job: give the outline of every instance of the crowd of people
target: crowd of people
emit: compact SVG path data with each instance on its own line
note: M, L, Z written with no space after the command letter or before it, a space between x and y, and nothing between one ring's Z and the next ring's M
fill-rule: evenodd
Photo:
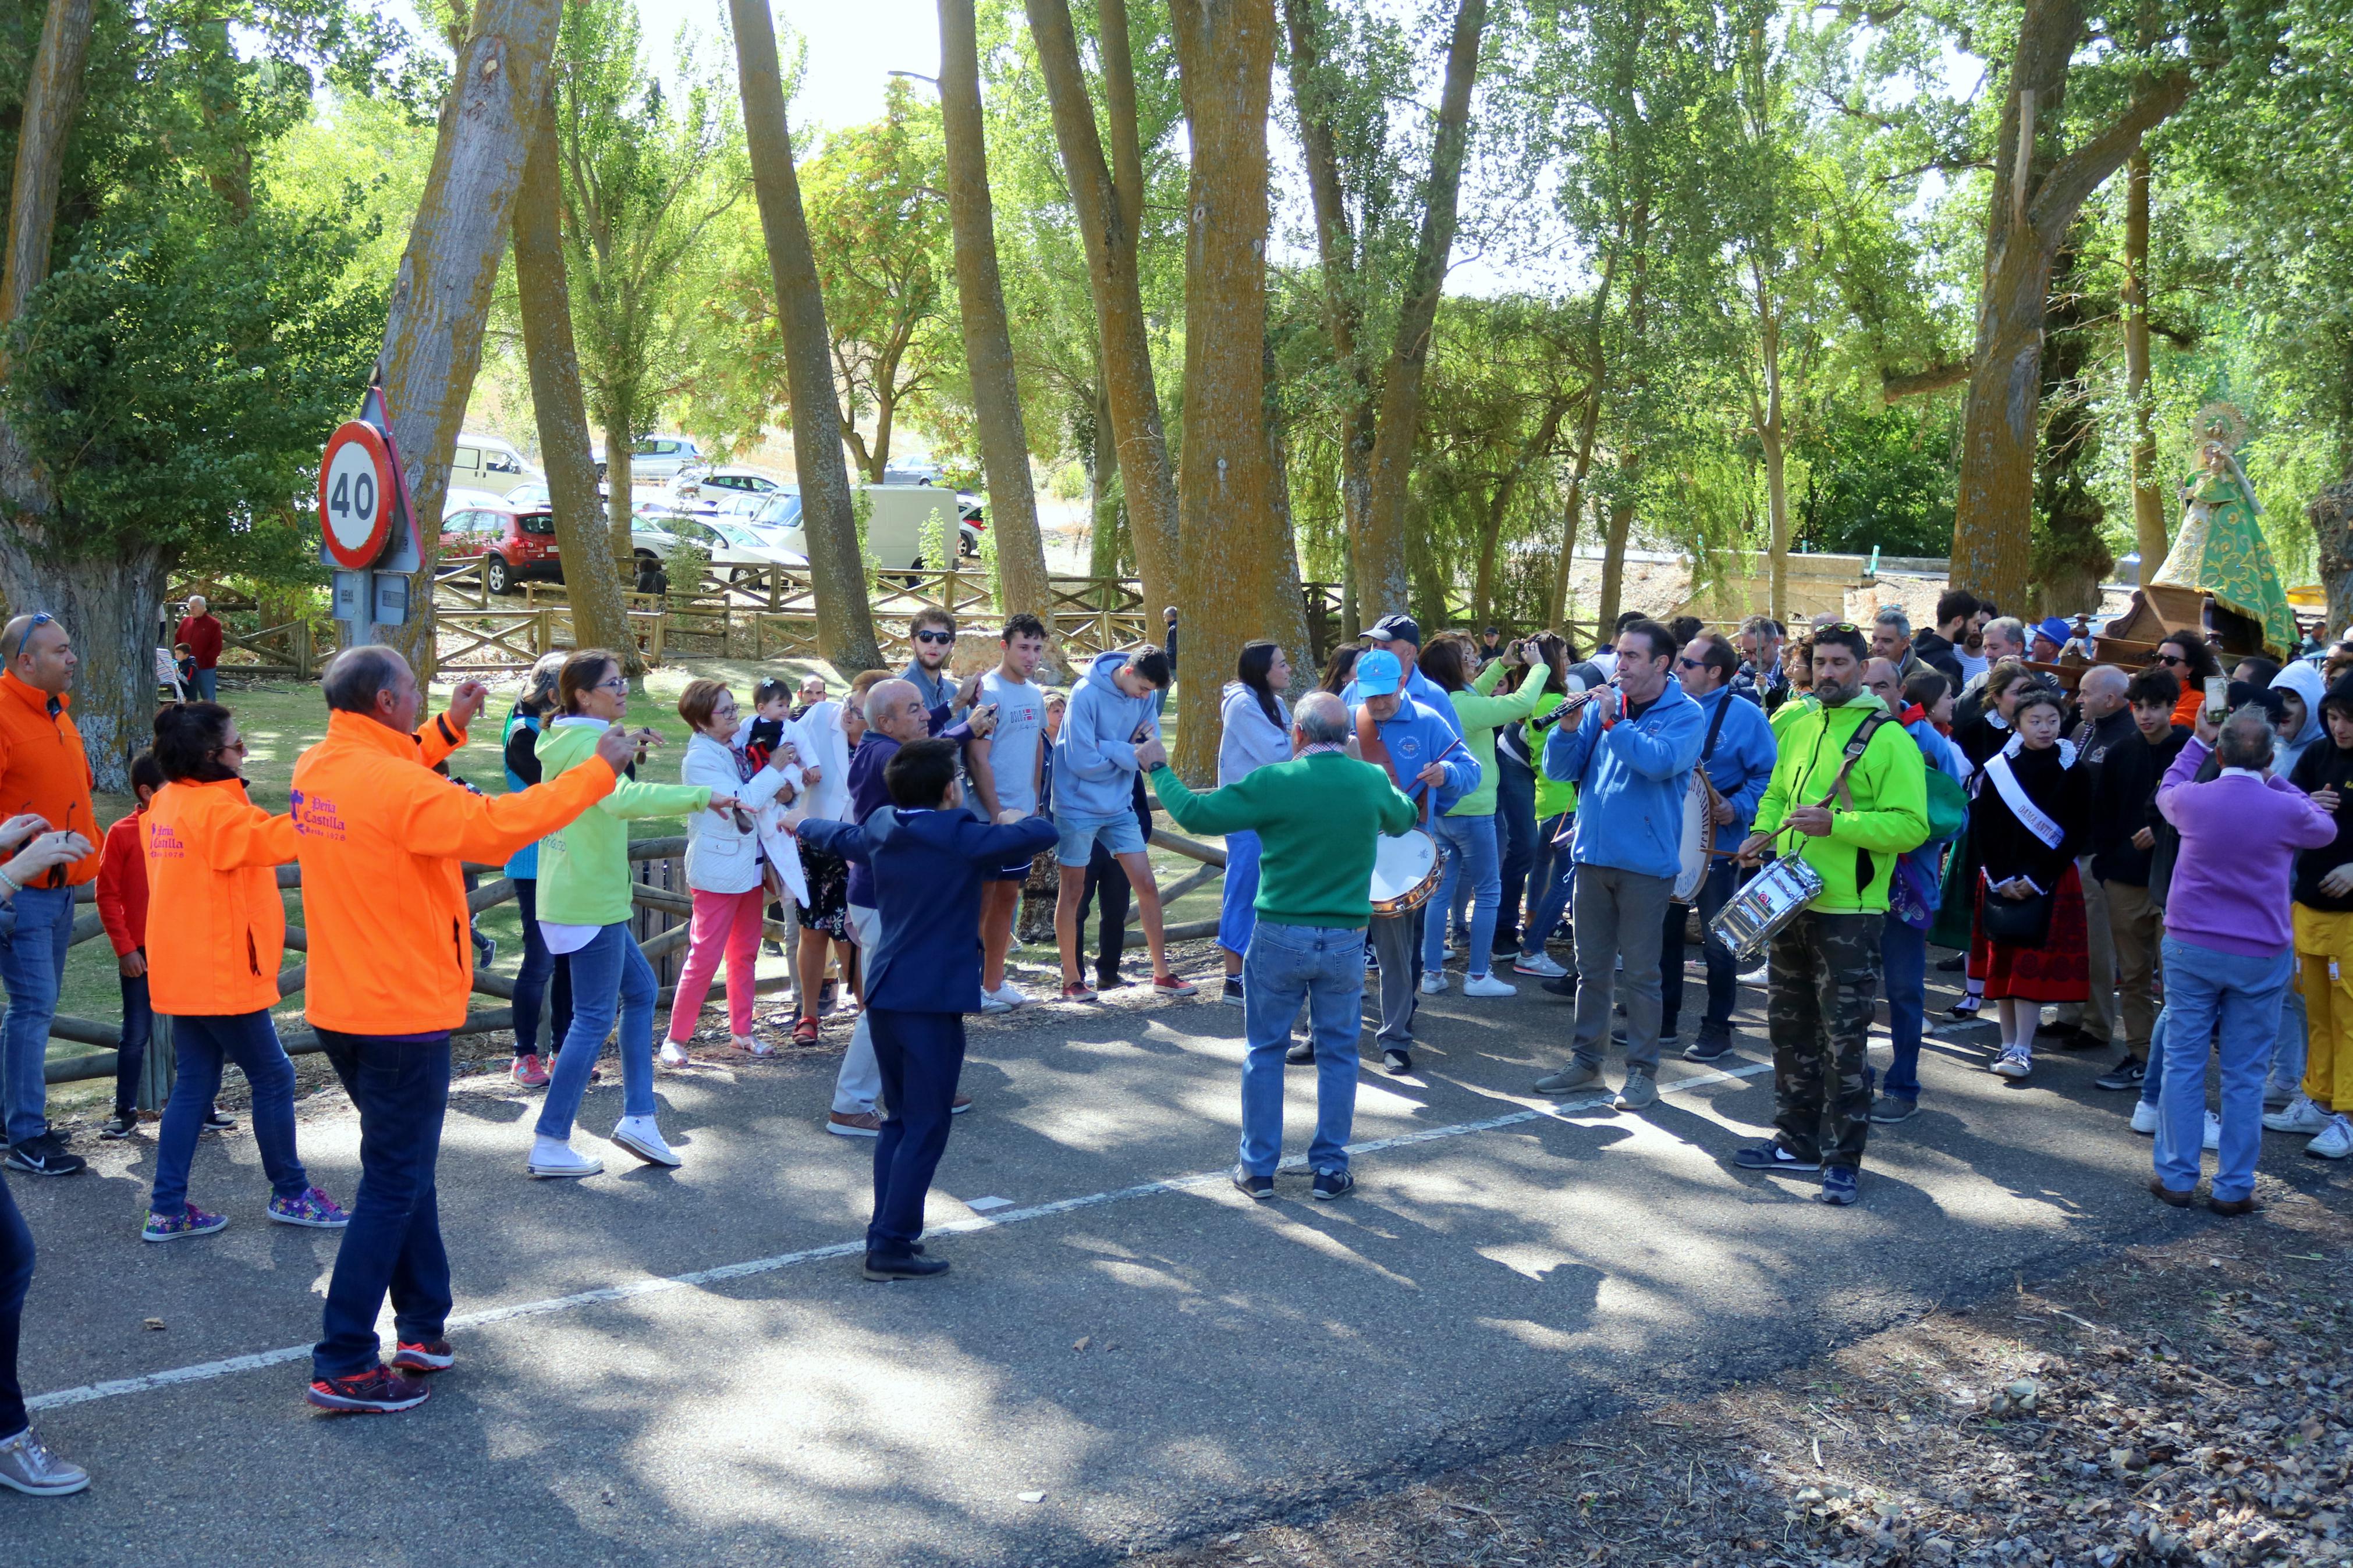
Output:
M1706 1064L1730 1051L1739 985L1763 980L1775 1076L1775 1131L1732 1163L1814 1178L1821 1202L1854 1204L1870 1132L1916 1114L1930 945L1958 949L1962 1020L1995 1005L1994 1074L2028 1084L2038 1047L2122 1046L2098 1086L2138 1094L2129 1125L2154 1137L2151 1191L2186 1205L2213 1150L2212 1208L2247 1214L2262 1130L2305 1134L2314 1155L2353 1154L2353 672L2247 659L2212 702L2213 648L2182 632L2140 670L2090 668L2070 693L2046 667L2077 631L2056 620L2030 627L1957 591L1919 633L1893 607L1864 628L1826 616L1799 637L1761 616L1731 631L1629 615L1588 658L1563 635L1434 634L1395 614L1340 647L1294 702L1292 651L1268 640L1244 645L1223 692L1216 788L1194 792L1168 766L1161 729L1174 655L1151 643L1092 658L1065 692L1039 679L1048 632L1034 616L1008 616L988 668L951 674L958 627L944 610L918 613L904 670L861 673L838 700L824 681L687 684L678 783L658 781L654 731L631 728L621 658L592 648L542 659L501 729L505 793L488 796L448 776L489 696L470 681L428 721L415 674L388 649L350 648L324 674L327 734L297 761L286 815L248 800L235 714L208 699L169 705L132 771L138 809L100 834L69 697L77 661L65 626L35 614L0 629L0 788L24 809L0 826L0 1070L10 1170L65 1177L85 1166L47 1119L43 1066L80 885L92 881L122 979L123 1042L107 1138L130 1137L151 1019L169 1016L176 1060L142 1236L156 1243L209 1235L229 1223L187 1190L197 1139L235 1125L214 1103L226 1063L244 1071L271 1221L342 1232L306 1397L329 1411L406 1410L454 1360L434 1181L452 1055L486 940L473 932L469 869L502 865L521 910L512 1079L545 1093L522 1164L533 1179L586 1179L604 1169L574 1126L608 1038L617 1042L623 1108L608 1142L639 1163L676 1167L653 1092L658 1064L682 1065L721 975L732 1049L768 1054L752 1003L763 936L792 943L795 1039L854 1014L826 1127L876 1142L867 1278L923 1279L950 1268L922 1245L923 1200L958 1112L966 1015L1094 999L1117 979L1128 899L1138 904L1154 993L1181 997L1147 845L1155 802L1183 830L1224 838L1221 1000L1242 1009L1247 1046L1235 1186L1257 1200L1275 1194L1286 1062L1317 1068L1309 1195L1345 1195L1363 1029L1387 1072L1410 1074L1420 997L1508 998L1524 978L1567 1000L1566 1059L1532 1089L1636 1113L1655 1104L1662 1052ZM348 1208L311 1182L298 1152L293 1070L273 1024L287 932L276 868L300 866L308 942L303 1009L362 1122L362 1173ZM656 977L630 931L629 819L685 819L689 950L658 1047ZM33 1240L0 1188L0 1485L61 1493L89 1481L31 1433L15 1366ZM1034 997L1008 976L1022 902L1051 895L1060 991ZM1385 844L1421 837L1430 871L1409 894L1377 883ZM1698 916L1705 993L1683 1041L1686 928ZM1773 910L1736 952L1719 916ZM1867 1048L1883 1002L1893 1048L1883 1075ZM1104 939L1090 973L1084 909L1100 901ZM2206 1110L2208 1058L2220 1048L2221 1114ZM387 1361L374 1324L388 1298L397 1331Z

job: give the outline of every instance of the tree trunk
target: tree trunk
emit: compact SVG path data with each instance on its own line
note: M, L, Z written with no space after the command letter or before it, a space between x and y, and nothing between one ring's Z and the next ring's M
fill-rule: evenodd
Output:
M1502 524L1518 486L1534 464L1549 456L1558 427L1569 406L1568 401L1556 397L1547 402L1539 427L1509 469L1501 477L1482 521L1481 544L1476 571L1472 619L1482 626L1492 618L1496 561Z
M1366 609L1377 615L1404 606L1408 595L1406 552L1406 495L1418 440L1423 382L1432 328L1442 289L1456 223L1461 173L1467 151L1469 110L1486 13L1485 0L1461 0L1454 24L1432 152L1422 228L1400 307L1397 333L1383 380L1377 434L1371 461L1366 533L1367 563L1358 576Z
M2137 582L2147 583L2162 563L2169 549L2164 501L2157 471L2157 453L2148 386L2150 376L2150 338L2147 315L2150 206L2150 161L2145 146L2128 157L2124 289L2127 401L2133 413L2130 472L2137 545L2141 559Z
M1751 266L1760 332L1760 353L1765 387L1761 408L1756 409L1756 425L1767 475L1768 510L1768 601L1770 616L1786 625L1788 618L1788 556L1789 539L1787 503L1785 436L1780 365L1780 318L1768 275L1760 258L1752 254Z
M1137 246L1142 194L1133 79L1123 0L1103 0L1103 59L1113 146L1122 164L1119 179L1106 163L1067 0L1026 0L1066 176L1081 226L1102 348L1104 389L1124 479L1126 515L1149 625L1164 605L1174 604L1179 522L1139 288Z
M1171 0L1192 157L1187 271L1185 437L1182 450L1179 603L1185 633L1180 647L1176 771L1197 785L1213 783L1221 731L1219 707L1225 676L1243 642L1298 620L1295 573L1282 570L1292 544L1271 503L1268 455L1264 268L1268 217L1267 128L1274 35L1273 0ZM1286 577L1292 584L1290 615L1282 602Z
M995 540L999 609L1005 614L1030 613L1050 620L1050 595L994 234L993 206L988 184L973 0L937 0L943 47L940 79L946 174L956 264L962 331L987 489L987 526ZM1060 645L1049 635L1049 660L1060 663Z
M2053 267L2045 319L2042 398L2045 409L2038 460L2035 509L2044 526L2032 546L2027 610L2031 616L2072 616L2099 608L2101 584L2115 562L2101 535L2105 509L2087 480L2099 447L2100 426L2092 411L2092 390L2085 374L2094 348L2084 285L2078 275L2080 237L2063 247Z
M635 551L632 537L633 513L633 445L636 437L627 425L607 425L605 433L607 499L603 532L617 583L635 584Z
M1604 334L1608 302L1619 259L1619 247L1611 246L1588 317L1588 382L1575 463L1564 505L1564 544L1556 567L1547 610L1547 625L1567 631L1571 608L1571 586L1579 516L1595 447L1608 368Z
M2307 516L2318 542L2317 563L2327 602L2326 628L2337 629L2353 624L2353 479L2325 487L2307 509Z
M2034 154L2037 127L2061 126L2069 63L2088 33L2083 0L2028 0L2014 46L1989 201L1978 329L1965 408L1965 429L1950 582L2009 606L2025 604L2029 584L2044 320L2052 266L2085 199L2139 147L2142 134L2178 110L2190 91L2190 78L2181 69L2142 80L2127 106L2105 130L2047 164Z
M741 100L754 188L769 258L786 355L795 450L816 605L819 649L844 677L883 664L873 626L834 394L829 334L793 159L773 22L767 0L729 0L737 43Z
M1290 501L1282 397L1271 333L1261 338L1269 504L1271 528L1277 545L1270 585L1271 601L1266 636L1281 642L1294 667L1291 695L1299 695L1314 685L1316 657L1299 563L1295 530Z
M92 26L93 0L50 0L33 66L23 92L5 262L0 264L0 330L16 321L31 293L47 278L66 146L81 103L84 72ZM0 378L9 370L5 333L0 333Z
M560 0L485 0L474 12L472 33L459 52L440 118L434 161L393 289L379 368L408 484L422 565L410 583L410 619L402 626L383 628L378 639L403 653L422 679L433 669L435 652L432 577L452 455L480 359L483 328L548 73L559 24Z
M1112 434L1108 402L1102 395L1099 376L1092 402L1092 471L1090 575L1099 579L1120 578L1124 540L1124 485L1119 464L1118 444Z
M1584 502L1582 489L1585 472L1581 466L1573 478L1563 504L1563 526L1564 530L1562 568L1558 574L1547 625L1566 635L1569 632L1573 605L1573 596L1569 590L1568 563L1574 560Z
M1615 464L1618 479L1611 502L1604 538L1604 555L1597 617L1597 639L1605 642L1613 638L1615 622L1620 612L1625 548L1636 506L1635 494L1643 456L1634 432L1622 432ZM1647 195L1637 200L1628 230L1634 272L1628 292L1628 328L1625 360L1630 371L1626 380L1630 394L1644 380L1644 340L1647 322L1647 296L1649 204ZM1629 408L1639 405L1630 395Z
M556 126L552 92L543 92L514 211L513 242L519 314L559 557L563 564L576 646L602 646L620 652L631 679L641 679L645 668L629 628L619 583L611 568L611 532L599 503L590 434L584 404L563 253Z

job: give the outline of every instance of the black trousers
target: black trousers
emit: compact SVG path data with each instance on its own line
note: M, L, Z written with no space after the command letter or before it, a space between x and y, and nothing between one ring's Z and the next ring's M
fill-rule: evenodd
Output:
M0 1181L0 1441L14 1436L26 1428L28 1421L18 1369L18 1346L23 1308L35 1267L35 1251L32 1236L5 1183Z
M1101 919L1097 963L1097 989L1107 989L1117 984L1119 968L1126 941L1125 933L1133 894L1132 883L1117 860L1099 841L1094 844L1078 908L1077 924L1082 951L1091 904L1100 894Z
M965 1055L965 1026L963 1015L870 1008L867 1013L887 1109L874 1152L874 1211L866 1239L869 1252L892 1258L905 1258L922 1233L926 1195L949 1137L953 1102Z

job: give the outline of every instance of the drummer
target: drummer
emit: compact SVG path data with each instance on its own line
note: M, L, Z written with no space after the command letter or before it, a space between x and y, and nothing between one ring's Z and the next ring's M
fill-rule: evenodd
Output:
M1784 727L1778 763L1739 858L1754 866L1786 827L1820 884L1820 894L1771 937L1768 974L1768 1030L1774 1055L1778 1134L1769 1142L1736 1151L1735 1163L1745 1169L1820 1174L1820 1201L1837 1205L1854 1204L1872 1106L1866 1046L1878 988L1882 928L1899 858L1928 837L1922 751L1862 680L1869 648L1862 630L1841 622L1816 631L1810 658L1815 703Z
M1420 820L1443 814L1481 782L1481 767L1448 719L1408 693L1406 670L1398 657L1387 647L1374 647L1356 659L1351 689L1361 700L1352 712L1355 736L1362 760L1385 765L1397 786L1415 805ZM1380 1042L1385 1070L1397 1077L1411 1072L1411 1026L1417 1003L1425 904L1412 910L1370 918L1368 938L1380 971Z
M1291 760L1261 765L1232 784L1197 797L1166 766L1165 750L1156 739L1137 746L1137 761L1149 773L1159 801L1180 827L1196 834L1257 833L1261 850L1255 924L1245 956L1244 1005L1248 1049L1241 1079L1242 1134L1233 1184L1254 1200L1271 1198L1282 1152L1284 1057L1293 1021L1303 1003L1309 1006L1318 1079L1316 1131L1309 1150L1314 1199L1336 1199L1354 1186L1346 1149L1353 1122L1365 970L1363 950L1377 838L1412 828L1418 813L1381 770L1346 756L1350 712L1335 696L1317 691L1302 699L1290 727Z

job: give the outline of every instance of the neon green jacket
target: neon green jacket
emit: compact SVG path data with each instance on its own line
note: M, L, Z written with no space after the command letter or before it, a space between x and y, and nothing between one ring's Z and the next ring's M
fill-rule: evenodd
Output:
M623 776L610 794L564 828L540 841L537 918L560 924L610 925L628 920L631 910L627 819L678 816L707 808L712 791L704 786L649 784ZM535 747L544 784L591 759L603 728L594 724L566 724L557 721L542 732Z
M1494 731L1503 725L1525 721L1535 711L1550 676L1549 667L1538 663L1516 692L1501 698L1489 695L1507 669L1502 659L1495 659L1478 673L1469 689L1448 693L1466 745L1481 765L1479 786L1461 797L1446 815L1456 817L1493 816L1496 811L1498 777Z
M1831 831L1820 837L1793 832L1779 841L1784 855L1793 844L1823 881L1824 892L1812 908L1825 913L1884 913L1888 904L1888 889L1900 854L1924 844L1928 835L1924 759L1913 738L1891 717L1874 734L1844 784L1853 806L1831 801ZM1865 692L1836 709L1787 702L1781 712L1796 715L1778 727L1779 755L1755 819L1754 831L1765 834L1778 828L1792 808L1818 804L1829 791L1843 763L1843 748L1868 715L1886 710L1878 698Z

